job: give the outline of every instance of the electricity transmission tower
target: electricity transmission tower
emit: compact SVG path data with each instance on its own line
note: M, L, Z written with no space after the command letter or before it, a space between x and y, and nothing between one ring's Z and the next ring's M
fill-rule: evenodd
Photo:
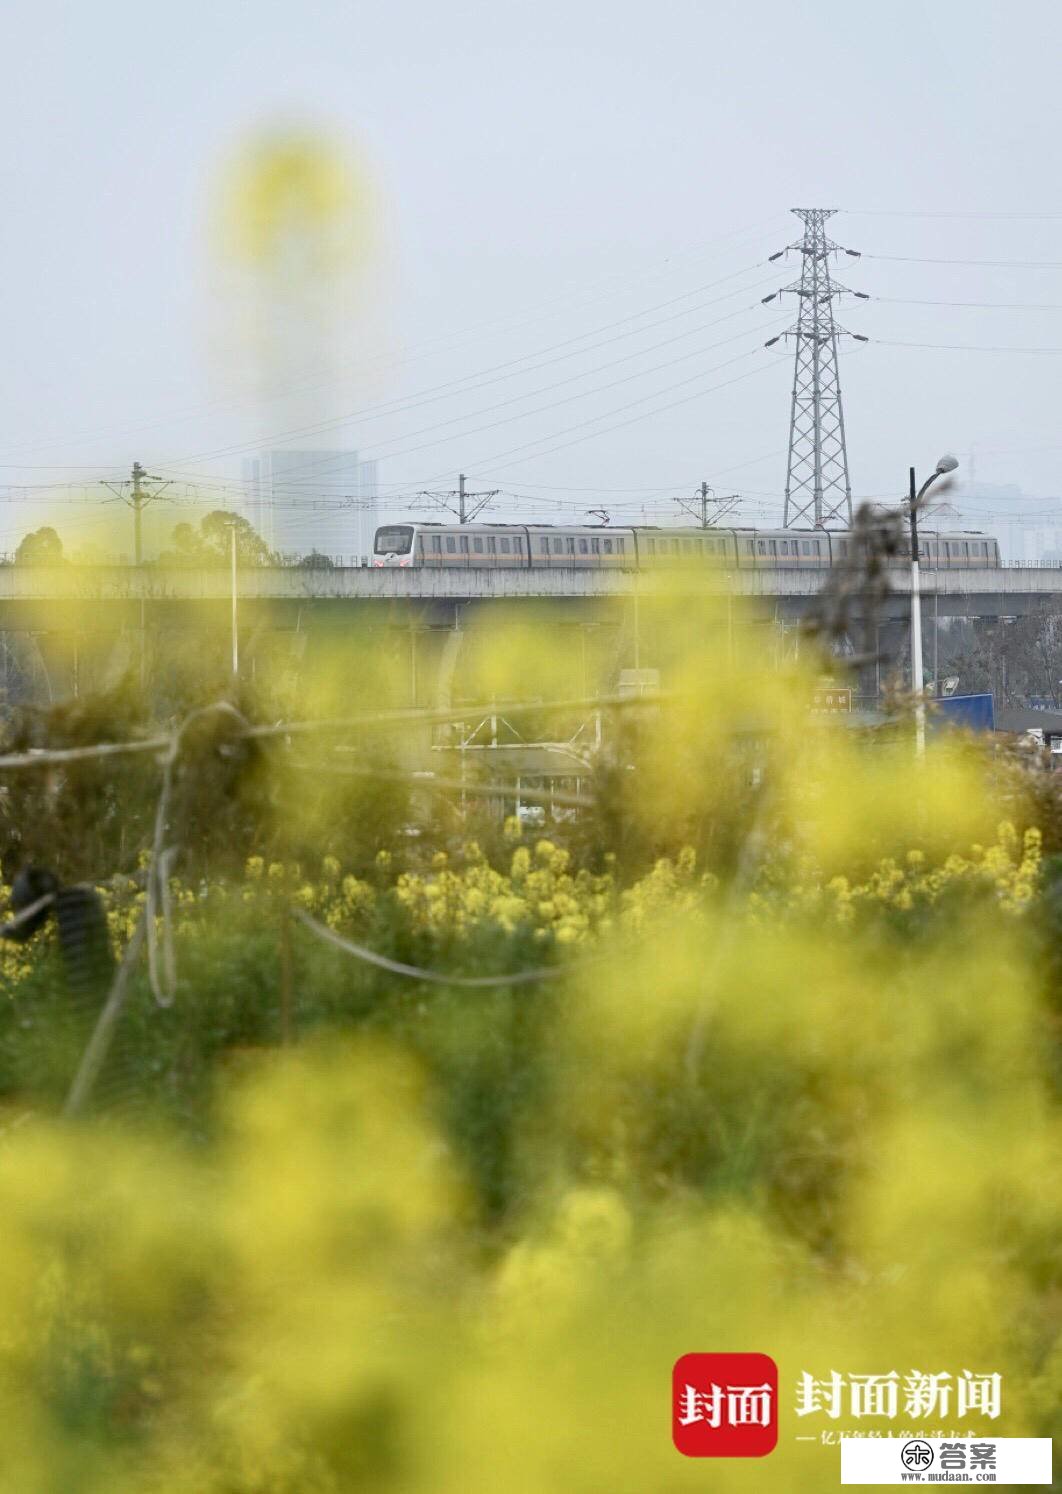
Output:
M158 497L165 488L171 486L171 482L148 474L138 461L134 461L130 481L117 484L103 482L118 498L133 510L134 520L134 557L136 566L142 565L142 510L152 501ZM144 484L162 485L150 487Z
M784 519L785 528L810 523L818 529L834 524L852 525L852 505L838 361L838 337L847 335L866 343L867 337L846 332L834 319L833 301L846 292L868 300L864 293L851 291L831 279L830 257L840 253L859 258L858 251L841 247L825 237L825 222L836 210L818 209L792 209L804 225L804 239L771 256L772 261L793 250L803 255L800 280L765 299L792 292L800 298L797 322L793 328L767 341L769 347L783 337L796 339Z
M706 482L702 482L698 493L690 499L679 497L672 500L697 520L701 529L708 529L730 513L738 506L741 497L737 494L716 495Z
M500 490L487 490L470 493L466 491L466 477L463 473L459 475L459 489L441 493L433 492L422 492L419 497L426 500L432 505L455 515L461 525L472 521L481 511L487 507Z

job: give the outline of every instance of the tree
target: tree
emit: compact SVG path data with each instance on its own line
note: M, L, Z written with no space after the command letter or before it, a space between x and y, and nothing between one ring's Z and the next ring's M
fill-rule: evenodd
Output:
M187 522L179 523L172 532L173 549L159 556L162 564L211 567L228 563L231 553L232 533L235 529L238 564L243 567L257 567L276 564L277 558L249 521L241 515L216 509L205 515L200 521L198 528Z
M15 557L16 564L31 565L61 565L64 558L62 541L55 530L49 526L45 526L24 536L17 549Z
M1059 705L1062 676L1062 619L1047 605L1025 615L1011 619L951 619L940 626L938 649L941 675L959 675L962 693L992 692L998 707L1027 703L1033 698Z

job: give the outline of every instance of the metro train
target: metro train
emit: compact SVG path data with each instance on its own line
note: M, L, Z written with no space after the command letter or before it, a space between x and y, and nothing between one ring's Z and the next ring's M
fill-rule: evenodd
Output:
M851 532L822 530L626 527L572 525L410 522L379 527L375 535L373 566L380 567L527 569L648 569L701 562L739 569L778 568L825 569L848 562L855 544ZM998 541L977 531L919 532L919 560L925 570L997 568L1001 565Z

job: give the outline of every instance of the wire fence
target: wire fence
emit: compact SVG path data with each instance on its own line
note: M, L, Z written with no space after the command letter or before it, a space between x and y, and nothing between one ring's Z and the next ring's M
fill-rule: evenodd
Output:
M24 941L49 918L56 918L68 985L78 990L83 1008L99 1009L66 1094L63 1111L72 1117L91 1103L128 1005L142 951L147 950L147 983L158 1010L171 1009L179 993L172 874L182 843L182 828L173 815L177 766L189 767L189 741L196 727L212 720L225 725L231 739L288 746L309 736L341 736L353 729L396 729L457 722L506 714L506 718L595 710L623 711L660 705L664 696L600 696L550 702L491 702L447 710L372 711L343 718L252 724L230 701L220 700L190 712L171 730L124 742L101 742L66 748L37 748L0 755L0 776L36 770L60 770L94 761L118 765L131 755L153 755L159 763L160 778L142 880L144 899L117 966L113 963L102 904L97 891L91 887L38 889L31 882L0 931L5 939ZM556 980L594 959L535 965L494 975L468 976L393 959L349 938L289 902L282 907L284 920L292 916L319 942L355 960L408 981L455 988L490 989ZM289 765L300 771L387 782L463 798L551 804L569 810L591 810L596 802L590 796L505 782L488 782L357 763L314 762L288 757Z

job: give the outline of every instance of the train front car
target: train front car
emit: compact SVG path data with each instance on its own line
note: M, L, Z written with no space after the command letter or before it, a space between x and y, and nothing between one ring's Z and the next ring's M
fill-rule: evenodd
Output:
M376 531L374 543L373 567L409 567L414 563L415 549L415 526L407 524L383 526Z

